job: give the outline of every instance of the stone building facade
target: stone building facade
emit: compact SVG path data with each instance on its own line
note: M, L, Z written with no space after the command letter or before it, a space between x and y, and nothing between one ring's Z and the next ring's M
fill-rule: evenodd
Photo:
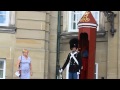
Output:
M16 63L18 58L22 53L22 48L26 48L30 51L29 54L32 60L33 74L32 79L56 79L56 63L61 65L62 66L65 61L66 58L69 51L70 51L69 47L69 43L70 38L75 37L77 37L77 31L70 31L70 11L61 11L60 16L61 17L58 17L59 11L0 11L0 78L3 79L17 79L17 78L14 74L16 70ZM112 36L110 32L110 25L106 18L102 12L99 13L99 22L100 28L98 32L101 30L105 31L105 35L100 37L97 34L96 45L96 62L98 65L98 69L97 67L98 73L97 73L98 78L105 77L103 78L110 79L119 79L120 77L119 60L120 62L120 47L119 49L120 41L120 27L119 23L120 19L119 20L120 12L118 11L113 11L116 15L115 19L114 20L114 27L116 31L113 37ZM60 43L58 43L57 42L57 35L60 31L60 33L59 37ZM57 61L57 56L59 56L59 63L55 62ZM59 54L57 50L58 45L59 44ZM65 76L66 72L64 71L63 75L65 79Z

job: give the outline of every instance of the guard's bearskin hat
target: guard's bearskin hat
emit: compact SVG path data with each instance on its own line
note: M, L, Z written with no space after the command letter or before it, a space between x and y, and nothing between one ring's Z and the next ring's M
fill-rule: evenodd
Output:
M73 47L79 48L78 47L78 39L76 38L74 38L69 41L70 47L71 51Z

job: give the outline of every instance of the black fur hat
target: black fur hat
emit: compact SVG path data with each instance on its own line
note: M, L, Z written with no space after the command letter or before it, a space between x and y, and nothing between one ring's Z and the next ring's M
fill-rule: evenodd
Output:
M74 38L69 41L70 47L71 51L73 47L79 48L78 47L78 39L76 38Z

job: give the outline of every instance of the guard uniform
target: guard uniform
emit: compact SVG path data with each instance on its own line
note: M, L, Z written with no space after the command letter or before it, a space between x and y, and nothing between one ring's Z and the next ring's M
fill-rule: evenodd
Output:
M62 68L63 71L65 69L68 64L69 66L69 71L68 69L69 73L69 79L78 79L78 74L76 73L80 73L80 71L82 63L81 57L81 53L76 50L77 51L74 51L72 50L74 46L75 47L76 47L77 50L78 46L78 39L74 38L70 40L69 45L70 43L70 48L72 51L69 53L65 62Z

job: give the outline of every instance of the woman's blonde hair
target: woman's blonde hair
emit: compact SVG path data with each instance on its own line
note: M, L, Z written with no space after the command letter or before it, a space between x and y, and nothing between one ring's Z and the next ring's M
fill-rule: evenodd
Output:
M23 53L26 52L30 52L26 49L23 49L22 51Z

